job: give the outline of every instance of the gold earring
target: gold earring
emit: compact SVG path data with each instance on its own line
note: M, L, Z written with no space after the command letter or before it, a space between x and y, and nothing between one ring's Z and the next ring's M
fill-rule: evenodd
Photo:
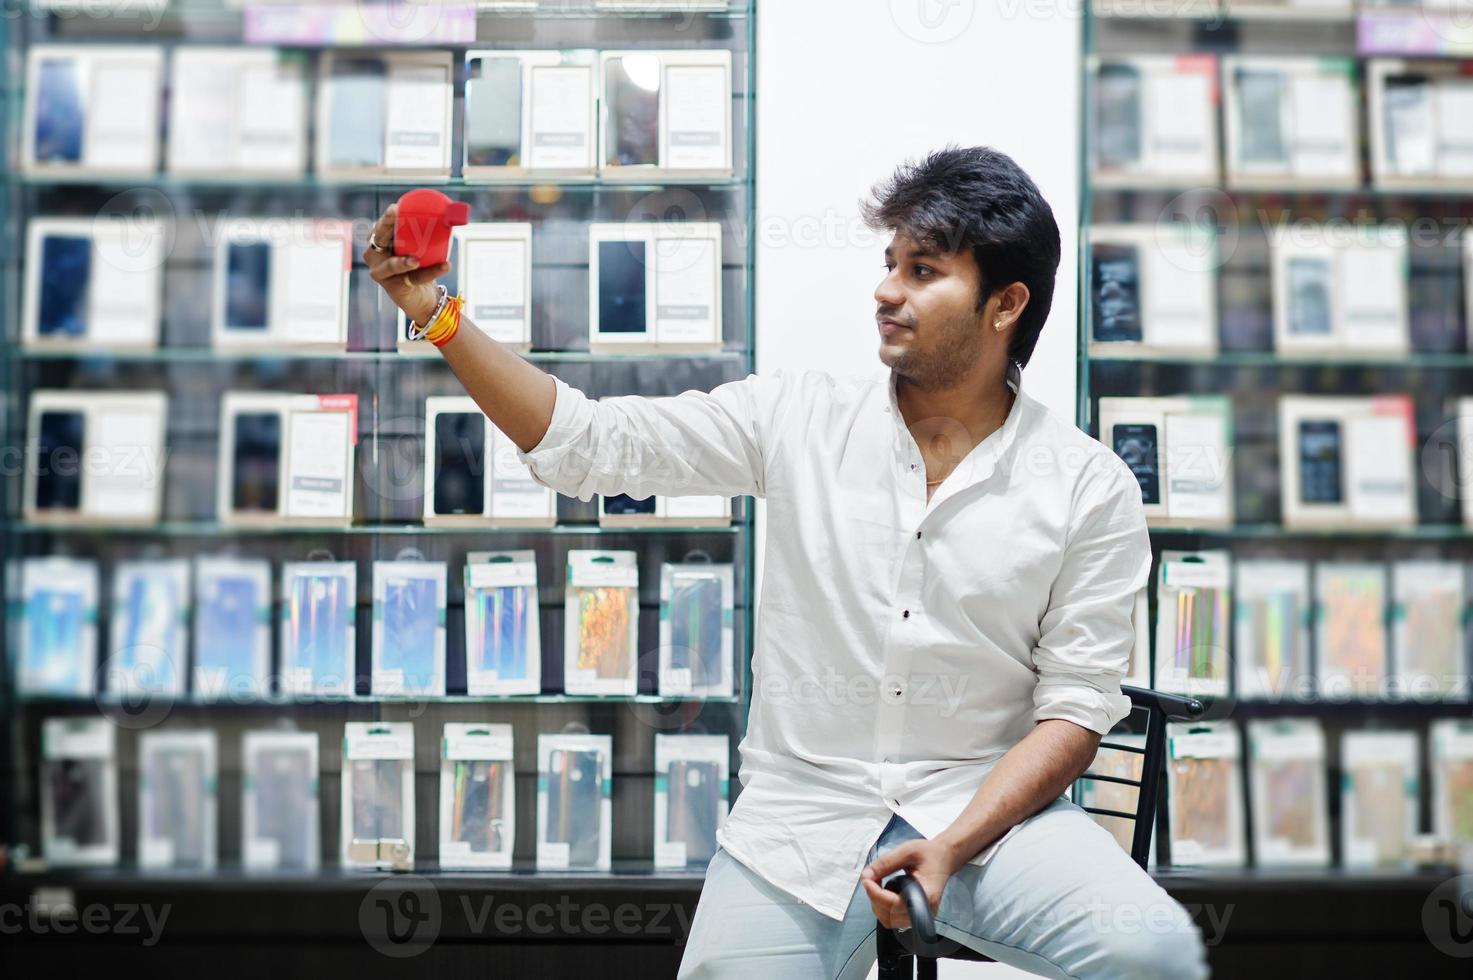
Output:
M995 330L1000 331L1004 328L1003 327L1002 321L1000 318L995 320L994 324Z

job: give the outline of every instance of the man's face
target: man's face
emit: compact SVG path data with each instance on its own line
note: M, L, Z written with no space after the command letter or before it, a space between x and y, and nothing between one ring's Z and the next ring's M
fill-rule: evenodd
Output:
M986 310L978 311L977 302L981 281L980 271L970 250L945 251L917 240L902 232L896 232L885 252L885 275L875 292L880 343L879 356L884 364L919 388L929 390L952 387L976 366L989 344L1005 344L1005 336L984 328Z

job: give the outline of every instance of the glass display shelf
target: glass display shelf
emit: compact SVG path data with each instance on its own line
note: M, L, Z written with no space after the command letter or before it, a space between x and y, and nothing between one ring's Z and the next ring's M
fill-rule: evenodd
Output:
M230 525L201 521L172 521L143 525L125 525L73 522L63 524L23 521L14 523L11 530L30 535L102 535L178 537L326 535L468 535L493 534L611 535L624 534L736 534L746 526L746 520L734 518L729 525L700 526L680 525L611 526L567 524L548 527L509 526L438 526L418 524L292 525Z
M1456 352L1414 353L1409 355L1357 354L1317 357L1288 356L1272 351L1224 351L1205 357L1198 355L1174 354L1113 355L1093 354L1088 358L1092 364L1118 364L1179 365L1195 367L1262 367L1290 369L1353 367L1445 369L1473 369L1473 354Z
M274 349L248 350L217 350L201 347L162 347L151 349L100 351L76 349L22 350L10 356L25 361L109 361L139 363L195 363L204 364L291 361L325 361L404 362L417 365L430 364L448 365L442 358L402 354L395 350L297 351ZM666 353L574 350L536 350L519 354L524 359L535 362L599 362L679 359L702 360L745 361L749 353L739 349L720 349L700 352L687 351Z
M1206 708L1204 720L1305 717L1354 723L1379 719L1426 720L1442 718L1468 718L1472 707L1468 699L1418 700L1402 698L1355 699L1314 696L1303 698L1284 697L1278 700L1254 700L1200 696Z
M523 3L488 0L447 0L438 6L444 10L474 10L477 20L567 20L571 19L636 20L701 17L740 20L750 15L750 4L742 0L725 3L720 0L669 0L641 5L633 3L623 6L603 6L592 0L527 0ZM247 5L243 0L137 0L128 8L138 17L165 15L205 15L240 16ZM88 0L23 0L15 6L26 15L39 17L54 13L62 16L85 17L100 6ZM292 2L277 1L261 5L286 10L330 9L342 5L331 0ZM391 3L384 0L359 0L363 7L412 7L412 3Z
M98 654L108 652L118 609L109 590L123 562L163 555L184 560L215 548L272 565L322 556L356 563L358 574L352 605L356 694L258 695L230 690L142 698L119 692L65 698L17 690L15 669L20 627L16 603L0 604L6 641L0 648L0 845L10 845L10 868L0 856L0 883L15 883L17 870L38 871L65 886L201 894L250 914L269 895L352 894L392 875L337 867L335 746L346 722L413 721L416 760L439 759L442 724L499 718L517 727L518 849L510 871L443 872L432 841L419 840L417 869L454 888L479 889L488 881L621 894L696 895L703 874L655 868L651 852L657 734L691 732L727 737L734 761L750 703L755 546L750 504L741 501L730 523L705 523L696 518L636 527L598 524L598 502L558 499L562 523L551 526L427 525L419 519L426 399L463 394L442 358L395 351L395 319L358 260L370 227L384 205L415 186L430 186L471 204L475 216L534 226L526 302L536 350L521 354L590 396L669 395L730 381L754 369L753 286L755 13L749 0L675 0L641 9L570 0L500 6L471 3L248 3L237 0L145 0L126 10L74 0L21 0L0 31L13 71L0 105L12 158L18 159L29 84L22 70L34 46L132 44L161 49L164 60L198 45L275 48L304 63L314 92L329 50L452 51L453 121L449 171L438 179L382 174L351 179L306 169L283 177L227 170L177 174L161 161L142 173L4 173L0 213L16 229L38 215L174 216L175 230L163 268L158 347L125 349L22 349L22 287L36 260L23 233L0 252L0 297L7 312L5 419L11 446L27 444L30 397L37 390L162 390L170 398L159 518L143 525L94 516L59 522L54 512L23 516L24 473L13 467L0 520L12 595L23 558L63 555L95 561L99 571ZM467 49L497 50L721 50L731 54L730 166L691 177L667 170L574 177L524 173L504 180L460 176ZM356 521L240 525L219 521L212 500L219 478L217 396L231 389L355 393L363 401L352 468ZM351 350L213 349L210 332L215 217L282 214L342 219L355 231L345 317ZM633 351L587 349L590 281L587 224L631 221L713 221L723 228L718 347ZM218 819L219 868L206 872L140 870L133 861L131 812L139 775L132 756L145 729L175 720L213 732L223 747ZM125 821L121 867L93 872L45 868L38 741L49 717L98 718L112 722L124 751L117 784ZM239 868L240 775L230 758L245 733L288 723L321 738L322 871L256 874ZM460 565L469 551L530 548L538 557L545 693L520 695L463 693ZM535 735L579 728L612 736L616 750L610 871L540 871L532 863ZM641 574L637 622L642 667L634 694L565 694L563 568L567 549L617 549L635 554ZM370 566L415 558L447 564L445 696L370 694ZM702 559L733 566L731 694L662 696L654 673L661 563ZM438 796L423 789L438 771L416 769L419 836L433 836ZM167 129L171 75L166 67L159 121ZM374 26L377 13L406 28L395 37ZM281 600L271 594L272 655ZM25 875L23 888L46 883L40 875Z
M1222 528L1198 527L1148 527L1152 537L1206 537L1251 540L1292 538L1311 539L1401 539L1419 541L1473 540L1473 529L1455 524L1428 524L1402 528L1367 528L1345 527L1323 528L1289 528L1275 524L1245 524Z
M11 179L15 185L32 188L89 186L112 190L152 189L181 191L215 189L282 192L287 191L314 192L323 190L373 192L386 190L399 191L426 186L441 189L522 192L554 199L562 193L594 193L603 191L655 193L673 187L727 191L743 189L750 182L744 177L719 178L703 177L662 177L658 180L589 178L530 178L514 180L469 179L461 176L346 179L302 175L289 177L212 175L184 176L159 172L142 174L18 174Z
M1227 184L1167 184L1143 178L1139 183L1113 181L1093 184L1089 192L1095 197L1128 194L1149 194L1173 197L1195 194L1220 195L1235 199L1257 200L1276 200L1312 197L1393 199L1397 197L1411 197L1418 198L1437 197L1464 199L1473 197L1473 183L1455 184L1412 184L1391 186L1361 185L1352 187L1338 186L1319 187L1306 184L1296 184L1273 188L1261 187L1237 187Z
M307 884L355 889L401 878L404 873L384 870L344 868L332 863L315 870L253 870L226 863L208 871L173 868L142 868L133 863L103 868L49 868L42 861L16 858L14 873L0 876L0 880L23 886L28 878L44 875L48 881L90 885L195 884L210 888L226 883L232 888L284 884ZM581 887L600 882L690 883L698 889L705 876L705 869L655 868L651 859L614 859L609 870L561 870L537 868L532 862L514 862L510 869L453 870L440 868L434 860L417 861L410 873L450 885L461 884L489 888L510 883L535 888Z
M1094 3L1093 16L1102 20L1184 22L1198 23L1247 22L1259 21L1323 23L1349 26L1356 20L1353 9L1321 9L1309 6L1276 8L1270 7L1223 7L1202 3L1194 4L1177 0L1118 0L1114 3Z
M386 881L401 879L403 873L369 869L350 869L331 864L315 870L250 870L231 863L209 870L139 868L135 863L103 868L49 868L38 860L16 858L14 872L0 876L0 880L19 887L43 875L47 881L82 885L195 884L208 888L223 883L242 888L280 884L307 884L329 888L365 889ZM1424 883L1429 891L1457 869L1440 865L1399 868L1282 868L1260 867L1226 868L1180 866L1152 866L1151 876L1169 888L1175 883L1200 887L1215 884L1245 885L1270 890L1289 884L1316 884L1331 887L1376 887L1392 883ZM698 888L705 875L704 869L656 869L650 859L614 859L609 870L558 870L537 868L532 862L514 862L510 869L453 870L440 868L434 860L417 861L411 873L452 886L462 884L490 890L510 884L538 889L596 885L600 882L643 883L690 883Z
M140 707L163 701L175 707L192 707L210 711L243 708L305 708L329 705L406 705L423 704L538 705L618 703L652 705L690 703L741 704L740 695L705 696L699 695L620 694L614 695L547 693L532 695L473 695L457 693L442 695L321 695L303 697L272 694L206 699L190 695L176 696L162 693L122 696L106 693L90 696L17 693L14 700L25 704L60 707L90 704L106 709Z

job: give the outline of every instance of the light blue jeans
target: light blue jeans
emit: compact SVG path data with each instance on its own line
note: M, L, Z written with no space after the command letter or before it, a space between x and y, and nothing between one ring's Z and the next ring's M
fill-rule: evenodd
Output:
M1019 969L1045 977L1198 980L1209 976L1201 933L1184 908L1172 898L1081 808L1061 797L1022 824L983 867L968 864L948 881L936 921L941 935ZM862 980L874 965L876 924L868 898L857 885L843 922L832 919L766 882L721 849L711 861L679 972L680 980ZM883 832L870 857L922 835L896 815Z

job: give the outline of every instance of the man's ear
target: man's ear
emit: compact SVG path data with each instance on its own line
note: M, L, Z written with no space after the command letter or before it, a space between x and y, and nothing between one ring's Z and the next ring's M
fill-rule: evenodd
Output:
M1006 331L1013 326L1026 308L1030 295L1027 286L1021 282L1014 282L999 290L996 297L992 322L987 325L1000 332Z

